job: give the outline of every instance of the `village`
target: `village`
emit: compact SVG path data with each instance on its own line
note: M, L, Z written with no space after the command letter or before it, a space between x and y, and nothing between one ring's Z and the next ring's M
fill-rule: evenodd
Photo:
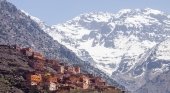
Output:
M46 59L43 55L43 54L33 51L31 48L21 48L16 45L11 46L18 51L19 51L25 56L32 60L32 61L28 63L30 67L31 67L35 70L34 71L27 73L26 77L27 83L30 87L33 87L41 91L43 89L47 90L48 92L49 93L61 93L61 91L68 91L65 93L69 93L70 90L74 90L79 89L86 91L91 90L103 91L105 90L112 91L107 93L125 93L125 91L123 91L120 89L113 86L107 84L105 80L100 77L96 77L90 74L82 73L80 67L78 66L71 66L63 63L58 60ZM43 93L45 92L41 92L39 93Z

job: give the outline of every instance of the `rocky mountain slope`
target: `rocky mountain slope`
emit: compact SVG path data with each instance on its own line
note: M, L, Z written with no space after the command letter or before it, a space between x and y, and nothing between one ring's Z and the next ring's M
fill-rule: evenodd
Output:
M54 25L50 27L46 25L41 21L34 17L31 18L36 21L40 26L43 30L56 40L71 50L84 61L89 61L90 64L104 72L108 75L113 78L118 82L126 86L130 90L134 91L140 88L144 85L149 81L161 74L165 72L164 68L169 71L168 67L170 62L169 55L170 52L165 50L168 50L170 45L168 44L164 45L164 41L170 37L170 15L167 15L166 13L148 8L144 9L137 9L133 10L129 9L124 9L115 14L110 13L96 12L89 13L83 14L68 21L62 24ZM163 63L159 61L157 60L163 60ZM167 61L166 65L165 66L164 61ZM157 91L154 92L157 93Z
M6 46L0 45L0 93L24 93L23 89L24 91L25 89L25 93L29 90L29 87L27 86L25 82L26 82L26 77L25 79L26 73L27 73L31 71L33 71L33 69L27 64L32 60L29 60L29 58L21 54L21 53L14 49L9 47L10 46Z
M160 44L148 59L146 64L147 64L147 73L144 74L150 78L146 78L148 79L147 83L144 84L141 88L134 92L139 93L168 93L170 92L169 87L170 82L169 77L170 73L169 68L170 70L170 39L169 39L165 41L160 43Z
M56 58L61 59L61 60L70 64L78 64L84 72L88 72L95 75L99 75L106 79L110 84L116 84L118 87L119 85L104 73L98 69L92 66L87 62L83 61L79 58L70 50L56 41L42 30L38 24L27 15L21 11L19 10L13 5L5 0L0 0L0 40L0 44L5 44L11 45L16 44L22 47L30 47L34 49L36 51L38 51L44 54L46 57L51 58Z
M167 71L163 73L158 76L147 83L141 87L141 88L134 92L137 93L170 93L170 89L169 91L170 88L169 85L170 87L169 82L170 82L169 78L166 77L170 77L170 75L169 71ZM158 92L155 92L156 91Z

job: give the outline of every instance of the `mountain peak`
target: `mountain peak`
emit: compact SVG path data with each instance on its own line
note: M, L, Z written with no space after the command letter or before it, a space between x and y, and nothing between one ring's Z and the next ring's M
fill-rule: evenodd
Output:
M122 9L118 11L118 14L121 14L119 15L128 13L132 12L132 9Z
M164 14L164 13L158 10L149 8L146 8L145 10L144 8L145 14L156 14L154 15L160 14Z
M164 13L165 12L161 12L161 11L149 8L144 8L146 9L123 9L117 12L119 13L116 13L117 17L121 17L128 16L126 17L133 15L143 15L141 16L146 15L144 16L152 14L157 15L163 15Z
M91 13L86 13L82 14L77 17L76 17L72 20L79 20L80 22L79 18L80 19L87 22L90 21L103 22L107 22L108 20L109 19L110 19L113 14L106 12L89 12Z
M29 17L33 20L38 23L45 23L43 21L38 18L34 16L31 16L30 14L23 10L20 11L25 14L25 15Z
M86 26L85 25L89 27L91 23L96 24L96 25L110 22L111 20L116 21L114 20L118 20L122 18L126 19L127 18L131 18L129 17L133 18L133 19L141 22L144 23L144 21L153 22L154 19L155 20L155 16L152 15L164 15L164 12L161 12L161 11L149 8L145 8L147 9L123 9L114 14L115 13L103 12L95 12L85 13L80 15L76 17L71 20L67 21L66 23L74 25L82 25ZM147 20L142 20L142 19L146 19Z

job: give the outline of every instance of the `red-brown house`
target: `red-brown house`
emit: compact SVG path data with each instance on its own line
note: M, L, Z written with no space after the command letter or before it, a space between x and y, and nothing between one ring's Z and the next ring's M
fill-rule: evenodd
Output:
M90 78L90 81L91 85L96 86L106 86L106 84L105 80L104 80L100 77L96 77L94 78Z
M32 86L39 85L42 81L42 75L37 73L31 73L27 75L28 84Z
M33 52L32 57L34 59L44 60L45 62L45 60L44 56L40 53L36 52Z
M39 70L43 71L44 69L44 67L45 61L40 59L36 59L31 62L29 62L29 65L36 70Z
M31 57L33 54L33 50L30 48L22 48L21 51L23 54L29 57Z

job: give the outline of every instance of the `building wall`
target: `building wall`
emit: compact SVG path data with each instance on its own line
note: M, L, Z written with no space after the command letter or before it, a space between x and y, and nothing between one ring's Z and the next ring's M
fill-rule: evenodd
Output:
M50 91L54 91L57 90L57 86L56 83L50 82L49 85L49 89Z

